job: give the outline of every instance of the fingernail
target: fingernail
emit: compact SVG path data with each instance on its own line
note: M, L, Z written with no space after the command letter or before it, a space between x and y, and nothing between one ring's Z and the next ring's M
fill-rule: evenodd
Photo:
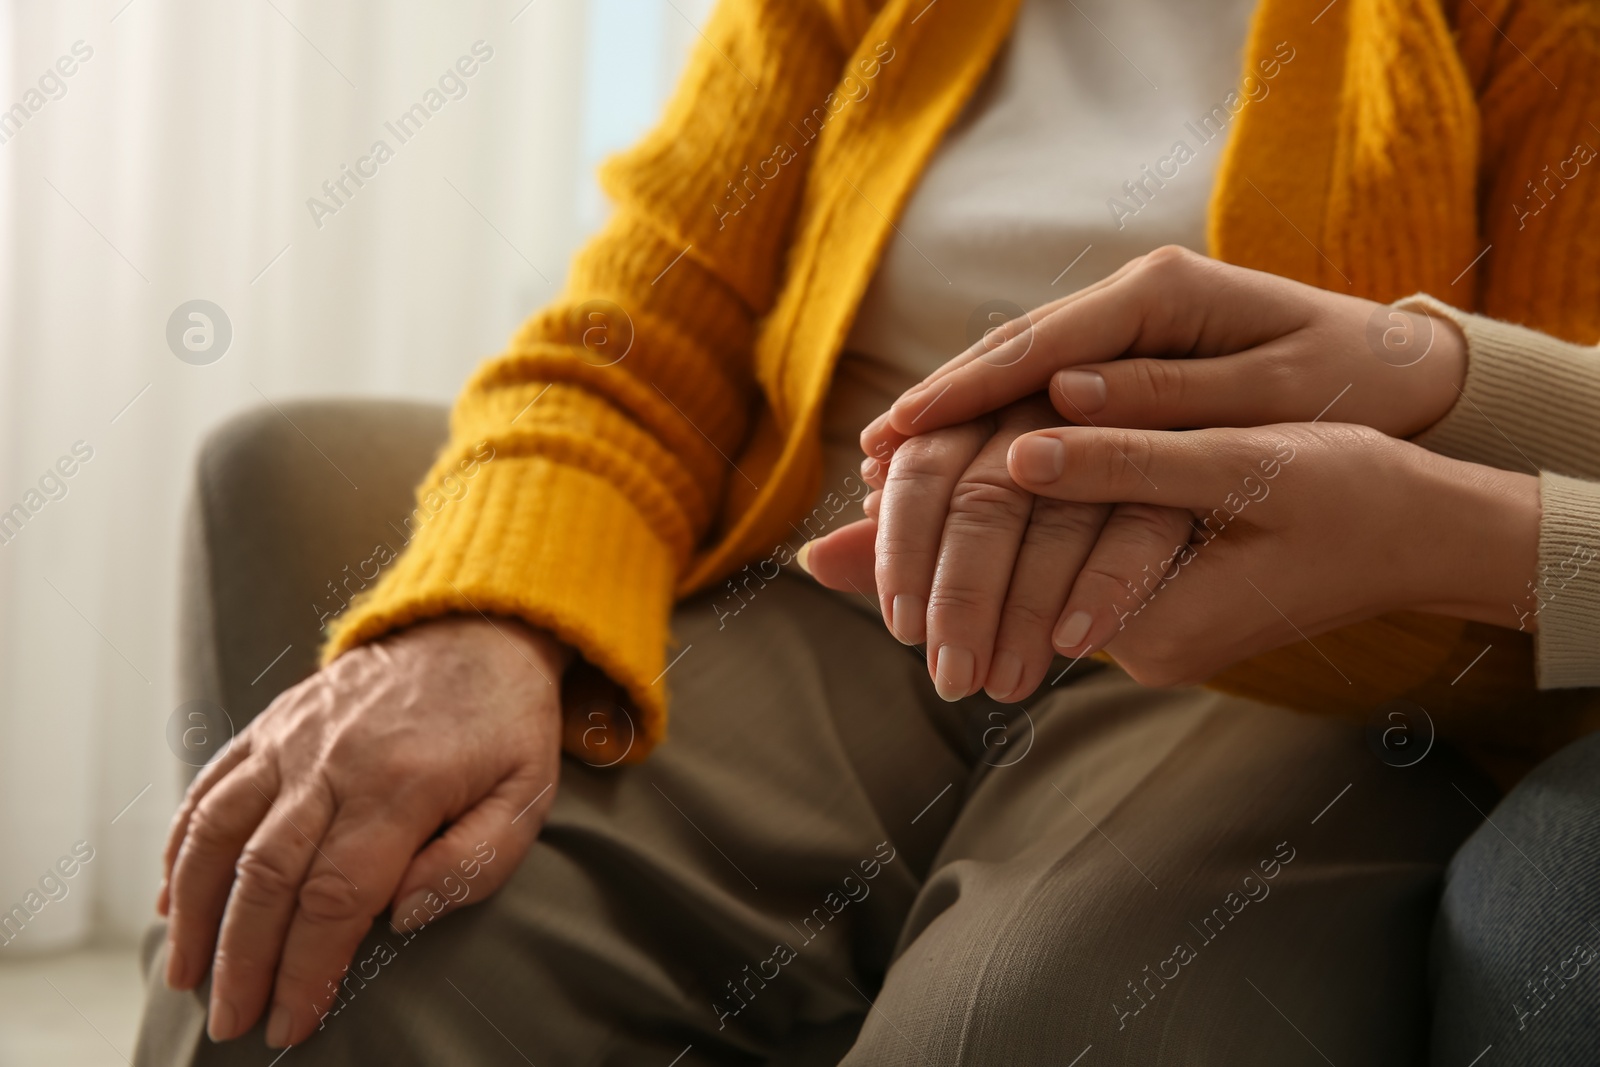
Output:
M1015 465L1015 470L1022 480L1034 484L1052 483L1063 474L1065 463L1065 448L1058 439L1048 436L1023 436L1012 445L1012 461Z
M935 688L941 698L952 702L966 697L971 690L975 666L975 658L970 650L954 645L941 645L935 658Z
M880 465L878 461L871 457L866 457L862 462L860 468L863 478L869 481L875 479L878 475Z
M291 1014L286 1005L280 1004L275 1004L271 1012L266 1032L266 1042L269 1047L276 1048L282 1048L288 1045L292 1021Z
M1075 648L1084 641L1092 625L1093 620L1090 614L1081 610L1077 610L1064 617L1056 629L1054 636L1055 647L1062 652Z
M887 425L890 415L889 411L885 411L875 418L864 427L861 434L863 441L870 436L874 436Z
M898 640L907 645L915 645L925 640L926 601L922 598L909 595L896 595L892 600L890 626L891 630Z
M419 890L397 903L391 912L390 927L400 934L412 933L428 923L435 915L426 905L429 892Z
M796 554L795 559L796 563L809 575L812 573L808 560L814 542L808 541L802 545Z
M238 1016L235 1007L226 1000L213 1001L210 1010L207 1031L209 1037L214 1043L229 1040L236 1035Z
M986 691L992 699L1003 700L1012 695L1020 684L1023 668L1023 664L1019 656L1010 650L1002 650L996 654L990 669Z
M1097 372L1071 369L1057 373L1054 383L1059 394L1068 402L1069 406L1086 414L1098 411L1106 404L1107 392L1104 377Z

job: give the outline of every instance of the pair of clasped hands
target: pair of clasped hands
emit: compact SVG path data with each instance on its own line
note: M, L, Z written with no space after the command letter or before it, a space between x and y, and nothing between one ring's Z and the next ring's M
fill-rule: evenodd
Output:
M926 645L930 673L940 696L953 701L983 690L1000 702L1022 701L1044 682L1054 654L1078 658L1103 649L1142 684L1197 683L1255 654L1390 610L1410 608L1509 625L1535 563L1539 510L1536 479L1444 458L1405 440L1441 419L1459 399L1467 365L1464 340L1454 323L1227 265L1179 248L1163 248L1127 264L1113 276L1000 327L907 392L862 432L865 518L809 543L802 564L829 588L876 592L886 625L901 642Z
M892 633L927 647L938 691L952 700L984 689L1000 700L1020 701L1041 684L1054 652L1076 657L1102 648L1145 684L1192 682L1263 650L1395 608L1421 608L1510 626L1534 572L1539 514L1537 479L1447 459L1403 440L1441 419L1459 399L1467 357L1455 325L1208 260L1180 249L1161 249L1001 330L936 373L865 430L868 517L813 543L804 560L824 584L876 590ZM405 937L504 886L534 843L560 787L562 736L584 726L562 706L562 678L575 654L552 635L515 618L458 614L429 619L353 649L280 695L197 775L169 829L158 910L169 919L164 974L168 986L207 995L209 1036L227 1041L262 1023L272 1047L303 1041L325 1022L335 990L374 919L386 913ZM470 901L450 896L451 879L485 842L499 858L480 869Z

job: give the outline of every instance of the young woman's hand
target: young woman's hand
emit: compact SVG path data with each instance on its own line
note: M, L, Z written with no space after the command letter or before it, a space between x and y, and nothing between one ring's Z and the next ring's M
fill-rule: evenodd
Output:
M1465 343L1454 323L1216 261L1179 247L1165 247L1132 261L1108 279L999 328L906 393L861 435L868 456L885 456L909 437L960 423L1045 389L1061 417L1076 424L1161 429L1244 426L1315 421L1321 416L1407 438L1440 420L1458 400L1465 373Z
M1006 467L1014 486L1039 497L1084 507L1118 505L1090 551L1064 555L1060 611L1049 623L1054 651L1074 658L1105 649L1137 680L1150 685L1192 684L1264 651L1396 609L1424 610L1503 625L1514 622L1536 564L1539 512L1537 478L1447 459L1365 427L1339 424L1291 424L1251 428L1168 432L1067 426L1026 432L1009 445ZM858 561L860 536L842 530L816 543L806 562L819 581L835 587ZM999 604L993 594L965 607L974 623L967 638L981 651Z

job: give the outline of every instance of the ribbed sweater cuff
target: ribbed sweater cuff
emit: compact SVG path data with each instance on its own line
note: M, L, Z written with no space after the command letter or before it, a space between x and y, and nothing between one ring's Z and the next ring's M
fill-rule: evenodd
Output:
M1468 345L1467 371L1461 398L1440 421L1412 439L1429 450L1463 460L1518 471L1550 470L1576 477L1600 478L1600 351L1511 324L1460 311L1422 293L1396 302L1395 307L1450 319L1459 326Z
M1537 582L1538 632L1535 640L1537 679L1540 689L1600 686L1600 484L1545 472L1540 481L1542 512L1539 545L1539 575Z
M625 762L641 761L665 733L666 699L660 676L666 649L675 568L671 552L617 487L593 473L536 456L498 456L482 466L464 496L445 505L416 534L388 574L333 623L322 655L325 663L354 646L411 623L452 613L515 616L547 631L574 648L626 690L633 703L632 728L619 723L617 745L626 748Z

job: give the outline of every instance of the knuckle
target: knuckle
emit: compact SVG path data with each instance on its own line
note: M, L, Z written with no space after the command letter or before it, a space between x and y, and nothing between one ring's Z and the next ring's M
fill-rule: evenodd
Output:
M192 811L194 804L186 800L174 816L168 828L163 851L164 862L170 868L180 849L186 841L192 821Z
M916 531L902 528L900 524L882 523L879 527L875 549L876 555L874 571L881 580L895 569L913 563L931 565L931 556L926 545Z
M190 818L185 836L180 851L202 855L223 852L231 846L237 836L215 800L209 798L197 805Z
M958 425L918 435L908 439L897 448L890 460L887 478L891 482L900 479L942 479L966 465L973 453L969 450L976 442L988 439L994 433L996 421L994 416L988 415Z
M374 745L373 733L358 722L339 729L329 738L322 753L305 771L300 784L323 803L329 803L342 791L336 786L344 785L347 792L354 783L390 783L390 795L401 795L420 785L435 780L440 746L420 743L410 735L391 737L386 744ZM461 685L470 684L470 679L459 679Z
M942 476L951 466L951 442L948 435L935 433L922 435L909 439L897 449L891 463L888 477L890 481L919 480Z
M1126 433L1119 435L1120 458L1125 462L1124 474L1137 476L1142 480L1147 477L1147 472L1155 465L1155 448L1150 437L1142 433Z
M1189 269L1199 257L1197 253L1181 245L1170 244L1156 248L1144 257L1143 264L1146 269L1159 275L1168 275Z
M1091 558L1081 570L1073 587L1074 596L1081 595L1088 599L1116 604L1121 604L1132 595L1132 583L1128 578L1107 566L1103 561Z
M958 524L966 520L975 519L986 524L997 518L1019 520L1026 517L1029 507L1028 495L1014 485L1002 470L996 476L985 472L970 471L958 481L951 495L948 520Z
M310 873L299 888L297 904L302 915L312 920L327 923L338 923L366 916L367 912L358 890L347 878L335 871L318 869Z
M1106 431L1096 435L1094 447L1090 450L1089 461L1099 467L1103 484L1110 486L1124 485L1131 479L1143 482L1152 464L1153 450L1147 437L1143 434Z
M1057 546L1063 543L1087 543L1099 533L1104 521L1106 506L1038 498L1034 503L1025 537L1026 542Z
M243 851L235 865L236 887L235 891L245 903L253 905L269 905L294 897L298 880L290 857L273 848L249 846Z
M1128 365L1133 376L1137 395L1158 399L1175 406L1181 406L1183 402L1184 377L1181 366L1175 361L1155 358L1131 360Z
M347 721L331 726L326 733L311 765L319 771L331 766L360 766L371 762L374 756L371 735L364 730L359 722ZM394 756L394 746L384 745L377 753L386 760Z
M1308 444L1312 438L1319 437L1323 440L1331 439L1340 446L1354 449L1387 448L1393 445L1395 439L1369 426L1362 424L1338 424L1338 428L1330 430L1325 436L1295 430L1296 443Z
M1076 501L1059 501L1043 496L1034 500L1034 508L1027 524L1028 536L1053 543L1069 539L1084 539L1095 536L1106 522L1106 504L1080 504Z
M993 602L989 595L975 587L945 582L936 584L929 596L929 615L944 614L959 622L972 622L985 610L993 610Z
M1005 608L1005 621L1002 629L1022 632L1043 631L1047 632L1054 627L1058 613L1052 606L1030 599L1009 600Z

